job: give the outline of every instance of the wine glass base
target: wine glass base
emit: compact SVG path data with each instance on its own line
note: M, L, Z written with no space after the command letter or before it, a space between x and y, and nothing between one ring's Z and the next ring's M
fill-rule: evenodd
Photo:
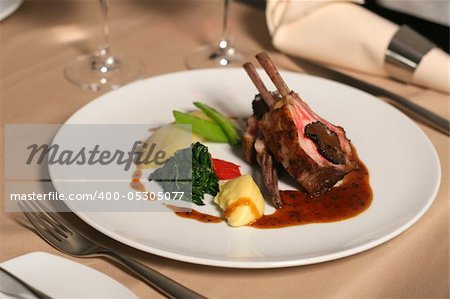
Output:
M191 53L187 56L186 60L186 64L188 68L193 69L205 68L226 67L240 67L245 62L249 60L246 55L238 51L234 48L222 49L212 46L202 46Z
M81 56L64 70L65 77L72 83L84 89L96 91L107 89L114 89L140 78L144 75L145 67L143 63L135 58L123 56L122 54L117 54L111 57L112 59L110 64L105 64L105 67L99 67L99 62L102 58L97 55L90 54L92 55Z

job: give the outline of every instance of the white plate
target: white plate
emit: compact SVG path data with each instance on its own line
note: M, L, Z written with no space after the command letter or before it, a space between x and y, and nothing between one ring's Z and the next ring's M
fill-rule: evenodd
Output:
M64 258L43 252L33 252L8 260L0 264L5 269L31 286L44 293L52 298L72 298L76 299L85 298L107 298L134 299L138 298L131 291L115 280L96 270ZM0 298L12 298L7 296L2 297L0 292Z
M77 208L77 202L68 202L69 206L76 214L90 225L105 234L121 242L138 249L172 259L201 264L226 267L255 268L284 267L316 263L348 256L376 246L396 236L411 226L422 216L432 203L440 184L440 164L434 148L422 131L405 115L371 95L336 82L297 73L283 72L283 76L290 87L299 92L315 111L333 123L343 126L369 170L374 195L372 204L368 210L356 217L340 222L304 225L279 229L231 228L226 223L206 224L178 217L171 213L86 213ZM152 78L137 82L106 94L88 104L73 115L66 123L71 124L96 123L110 124L148 123L150 127L172 122L172 109L183 110L193 109L192 101L202 101L208 103L229 115L245 117L251 114L251 102L256 91L242 69L212 69L175 73ZM221 157L245 165L227 146L211 146L212 156ZM198 210L218 215L217 210L211 202ZM65 187L54 181L56 190L62 192ZM243 172L249 172L248 167L243 166ZM58 135L54 142L58 143Z
M19 7L22 4L23 0L1 0L0 3L0 21L1 21L16 11Z

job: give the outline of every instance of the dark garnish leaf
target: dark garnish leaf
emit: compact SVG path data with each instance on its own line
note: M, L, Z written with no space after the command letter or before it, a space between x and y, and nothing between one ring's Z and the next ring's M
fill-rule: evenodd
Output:
M309 138L316 144L317 148L321 155L329 161L334 164L345 164L346 162L345 154L342 150L340 144L339 138L335 132L330 130L326 125L319 121L317 121L307 125L305 128L305 135Z
M162 187L165 192L183 192L182 200L190 201L198 205L204 205L203 200L204 194L216 195L219 189L218 184L218 180L214 172L211 161L211 157L206 146L198 142L189 147L178 151L169 159L168 159L163 167L156 170L149 176L149 180L157 181Z
M252 105L253 113L258 119L262 118L265 113L269 112L270 109L262 98L260 94L256 94L258 95L255 95L253 102L252 100Z

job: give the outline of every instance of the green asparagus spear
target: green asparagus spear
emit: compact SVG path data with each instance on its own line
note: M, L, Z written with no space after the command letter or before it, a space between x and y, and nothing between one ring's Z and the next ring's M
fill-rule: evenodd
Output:
M214 142L227 143L228 139L221 127L221 126L214 122L206 120L196 116L190 114L177 111L172 111L175 118L176 124L188 124L192 125L192 132L206 139L206 140Z
M222 129L228 139L228 142L232 145L240 144L241 140L242 130L238 127L236 123L213 108L203 103L199 102L194 102L194 105L202 111L209 117L217 123Z

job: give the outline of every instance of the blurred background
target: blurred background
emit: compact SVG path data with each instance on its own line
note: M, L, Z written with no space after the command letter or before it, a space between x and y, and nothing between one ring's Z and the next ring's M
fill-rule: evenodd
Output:
M450 32L449 28L450 22L450 0L363 0L365 4L360 4L375 13L398 24L406 24L431 40L437 45L448 53L449 51L449 40ZM238 1L252 5L263 10L266 6L266 0L238 0Z

